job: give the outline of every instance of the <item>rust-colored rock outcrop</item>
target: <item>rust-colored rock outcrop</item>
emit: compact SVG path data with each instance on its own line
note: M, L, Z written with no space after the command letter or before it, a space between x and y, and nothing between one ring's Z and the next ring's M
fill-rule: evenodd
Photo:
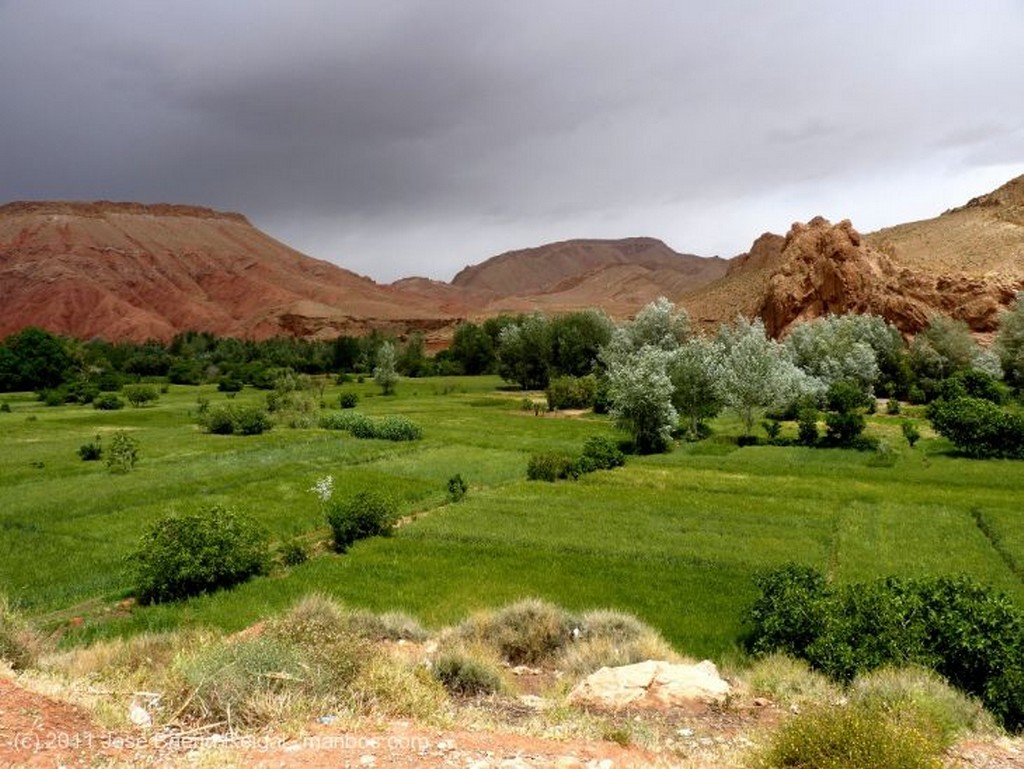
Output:
M818 216L806 224L794 224L785 239L776 267L768 281L765 292L756 310L773 336L782 336L794 324L829 314L870 313L882 316L906 334L911 335L925 327L933 314L943 314L965 321L973 332L986 333L997 329L999 311L1012 302L1017 291L1024 289L1024 279L1018 275L973 275L965 272L937 273L903 266L892 256L868 245L847 219L835 225Z

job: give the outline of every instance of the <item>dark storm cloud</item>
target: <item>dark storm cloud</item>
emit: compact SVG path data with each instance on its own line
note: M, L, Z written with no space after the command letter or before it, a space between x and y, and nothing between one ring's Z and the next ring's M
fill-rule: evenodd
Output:
M573 236L655 235L687 251L737 253L758 234L816 214L851 217L863 229L935 213L1024 171L1024 61L1018 39L1024 26L1024 6L1017 2L789 3L571 0L390 2L182 2L14 0L0 4L1 198L103 198L190 202L243 211L259 225L299 248L384 279L419 272L447 278L461 265L505 249Z

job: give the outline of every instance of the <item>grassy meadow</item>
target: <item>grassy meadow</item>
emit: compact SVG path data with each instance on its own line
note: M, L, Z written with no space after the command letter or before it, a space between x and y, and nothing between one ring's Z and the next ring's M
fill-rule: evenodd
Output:
M723 416L712 439L657 456L629 458L626 467L556 484L525 481L526 460L533 451L577 451L591 434L615 435L607 417L535 413L522 408L523 393L503 391L497 377L402 380L395 397L381 397L371 382L327 387L324 401L336 409L341 390L358 391L363 414L403 414L423 426L424 440L408 443L355 439L347 433L282 427L253 437L207 435L195 423L200 393L215 404L227 399L213 387L172 386L154 405L109 412L73 405L49 408L27 395L0 396L12 409L0 415L0 589L42 628L63 632L66 643L196 622L236 631L312 592L330 594L353 606L410 612L429 625L452 624L477 609L536 595L575 610L606 606L627 610L657 628L683 653L720 658L738 648L744 611L754 597L752 577L759 569L793 560L821 567L835 579L849 581L888 575L971 574L1024 602L1024 462L962 460L928 431L913 450L901 439L898 417L872 416L867 433L886 437L900 452L893 466L875 466L872 453L770 446L735 447L738 422ZM168 606L124 607L131 586L125 560L148 525L168 511L191 512L216 502L253 515L278 543L297 536L313 547L329 536L310 486L331 473L338 496L373 487L395 496L407 521L390 538L360 541L344 556L320 550L308 562L227 591ZM106 446L113 431L128 430L140 443L140 464L128 475L110 474L103 462L80 461L77 448L99 436ZM459 472L471 487L462 503L447 503L446 480ZM236 401L262 401L264 393L246 388Z

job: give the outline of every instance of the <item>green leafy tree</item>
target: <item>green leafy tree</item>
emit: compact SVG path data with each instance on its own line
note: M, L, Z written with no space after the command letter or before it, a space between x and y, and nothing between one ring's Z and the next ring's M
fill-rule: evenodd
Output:
M794 363L808 374L820 380L827 386L839 381L854 381L866 393L871 393L882 375L879 363L880 354L888 359L893 353L893 344L903 345L897 331L895 341L891 333L896 331L878 316L851 315L838 316L832 315L797 325L787 336L785 342Z
M387 341L381 344L377 352L376 363L373 373L375 383L380 387L383 395L393 395L398 381L396 353L393 343Z
M601 348L609 342L615 326L601 310L586 310L555 316L550 322L551 348L551 366L556 374L575 377L582 377L591 373L597 364Z
M668 365L668 373L673 386L672 403L679 415L685 420L689 434L695 437L701 435L706 420L713 418L721 411L722 403L718 386L718 381L721 350L716 344L700 337L693 337L682 344L673 354Z
M778 409L789 405L803 395L820 392L822 387L818 380L806 374L792 363L784 346L768 338L761 320L749 321L741 317L733 325L721 327L716 341L721 349L719 374L717 378L719 394L724 404L735 411L742 419L745 435L751 435L758 412L763 409Z
M28 327L7 337L0 344L0 391L17 391L56 389L71 376L77 364L71 350L71 343L38 327Z
M690 322L685 310L677 309L674 304L663 296L647 305L629 322L623 325L614 332L610 341L602 350L601 359L609 367L613 362L622 360L644 347L652 347L666 351L675 351L690 336Z
M645 346L638 351L617 359L608 367L608 392L611 405L610 412L619 427L630 434L636 451L640 453L655 453L667 450L670 444L671 433L678 421L678 414L672 403L673 386L667 370L673 353L657 347Z
M449 349L452 359L458 362L463 372L468 375L479 375L493 371L496 365L495 344L491 337L482 327L470 322L462 322L456 327L451 345Z
M1000 328L995 343L995 348L1007 383L1019 391L1024 390L1024 291L1017 294L1015 301L1011 308L1001 316Z
M499 374L507 381L516 383L524 390L546 388L549 380L551 355L551 342L550 323L542 314L538 313L521 318L518 322L504 327L500 333L498 351Z

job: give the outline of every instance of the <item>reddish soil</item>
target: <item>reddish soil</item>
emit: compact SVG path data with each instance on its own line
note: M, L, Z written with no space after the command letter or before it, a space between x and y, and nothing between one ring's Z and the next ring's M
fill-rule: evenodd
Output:
M104 730L81 708L25 689L6 673L0 676L0 767L187 766L276 767L474 767L481 769L489 767L691 767L697 769L742 766L744 751L787 714L772 706L743 706L721 709L698 707L688 711L624 712L611 717L616 733L645 732L661 735L652 749L605 740L539 738L515 733L517 719L532 711L516 706L515 701L479 705L507 725L507 731L441 730L397 720L348 732L331 723L311 723L300 737L272 733L234 736L199 730L192 732L125 730L117 733ZM993 769L1024 769L1024 746L1019 739L966 740L948 753L945 766Z

